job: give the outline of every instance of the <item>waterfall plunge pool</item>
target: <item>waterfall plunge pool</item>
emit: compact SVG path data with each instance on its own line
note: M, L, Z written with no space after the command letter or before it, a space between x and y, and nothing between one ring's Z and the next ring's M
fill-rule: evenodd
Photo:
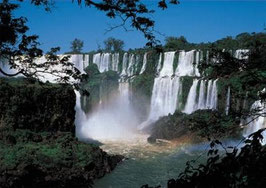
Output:
M161 145L155 144L148 144L147 139L148 135L140 135L140 134L128 140L100 140L104 144L100 147L109 154L120 154L128 158L118 165L111 173L106 175L102 178L95 181L94 188L137 188L143 185L148 184L152 186L160 185L166 188L167 180L178 177L179 173L183 171L187 161L195 159L200 155L204 156L208 147L208 143L204 143L196 145L192 145L187 143L174 142L170 143L164 143ZM197 162L203 162L205 158L201 157Z

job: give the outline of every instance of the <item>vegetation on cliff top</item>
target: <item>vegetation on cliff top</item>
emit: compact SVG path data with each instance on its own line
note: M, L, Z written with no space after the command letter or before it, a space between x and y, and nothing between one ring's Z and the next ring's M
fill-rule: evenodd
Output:
M75 94L73 88L69 85L41 83L35 80L22 78L18 79L12 79L0 78L0 182L1 188L20 187L87 187L91 186L94 179L99 178L113 170L118 163L122 160L123 156L111 156L104 152L97 146L86 143L79 142L75 136L75 127L74 123L75 117Z

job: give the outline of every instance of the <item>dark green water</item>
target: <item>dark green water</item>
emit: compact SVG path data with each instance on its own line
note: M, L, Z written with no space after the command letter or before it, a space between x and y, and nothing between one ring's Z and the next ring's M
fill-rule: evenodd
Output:
M141 185L149 184L150 186L161 185L162 187L166 187L167 181L169 179L178 177L178 174L184 170L185 164L188 160L191 160L196 158L204 151L205 145L193 146L180 146L182 145L176 146L171 145L161 146L153 146L143 142L136 143L108 143L102 147L106 151L110 153L119 153L129 158L117 166L115 170L109 174L100 179L95 181L94 188L137 188L143 186ZM202 156L199 161L204 160Z

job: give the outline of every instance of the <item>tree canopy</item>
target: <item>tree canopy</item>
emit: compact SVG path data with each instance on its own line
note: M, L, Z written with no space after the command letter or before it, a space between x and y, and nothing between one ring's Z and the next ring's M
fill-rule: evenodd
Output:
M121 39L116 39L112 37L110 37L104 41L105 49L107 51L115 51L115 52L123 50L124 46L124 41L120 40Z
M15 76L21 74L27 77L33 77L38 78L37 74L46 72L53 75L58 78L59 81L68 82L72 76L72 78L79 78L79 71L72 66L68 61L69 57L65 56L61 57L55 55L61 48L52 48L50 52L46 56L47 62L40 64L35 64L35 59L42 56L44 52L39 48L38 35L28 35L29 28L26 24L27 20L24 16L18 17L14 17L14 11L20 7L13 0L12 3L8 0L3 0L0 4L0 53L2 59L6 59L11 68L16 69L18 72L14 74L9 74L0 68L1 73L7 76ZM120 25L112 27L111 29L118 27L123 27L126 29L125 23L129 23L130 27L134 28L143 33L144 37L148 40L147 45L151 46L159 44L154 35L154 22L149 15L153 14L155 10L150 10L145 4L138 0L104 0L100 1L84 0L77 0L79 4L83 4L88 7L94 7L98 10L106 13L106 16L112 19L117 18L121 19L122 23ZM53 0L31 0L31 3L37 6L43 6L46 11L51 11L55 1ZM165 10L169 4L178 4L178 0L158 0L158 7ZM53 71L55 70L50 70L51 65L59 65L59 64L63 65L61 70ZM78 46L74 48L74 51L81 51L80 42ZM20 2L24 2L24 0L17 0Z
M84 42L82 40L75 38L77 39L74 39L71 43L71 49L72 51L70 52L75 53L81 53L82 51L83 46Z

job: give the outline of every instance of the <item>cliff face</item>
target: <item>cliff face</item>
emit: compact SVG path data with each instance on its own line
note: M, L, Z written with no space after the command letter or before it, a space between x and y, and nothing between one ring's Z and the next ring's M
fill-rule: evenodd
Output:
M99 178L112 171L115 167L123 158L122 156L110 156L95 145L79 142L75 137L75 127L74 123L75 115L75 94L72 88L66 85L44 84L39 84L28 80L18 79L1 79L0 82L0 188L21 187L87 187L92 185L95 178Z
M70 86L66 85L44 84L39 84L32 81L28 81L21 79L0 79L0 127L14 130L19 129L27 129L35 132L48 131L54 131L72 132L74 135L75 128L74 124L75 116L75 94L73 90Z
M239 126L239 119L234 118L234 116L229 115L227 116L217 111L207 110L198 110L190 114L185 114L180 112L176 112L172 115L169 115L161 118L157 121L153 123L150 129L151 134L148 140L153 141L157 139L161 139L172 140L179 138L185 135L189 135L193 134L193 137L191 137L191 141L196 141L200 139L207 138L219 139L224 138L237 137L241 137L239 133L241 130Z

